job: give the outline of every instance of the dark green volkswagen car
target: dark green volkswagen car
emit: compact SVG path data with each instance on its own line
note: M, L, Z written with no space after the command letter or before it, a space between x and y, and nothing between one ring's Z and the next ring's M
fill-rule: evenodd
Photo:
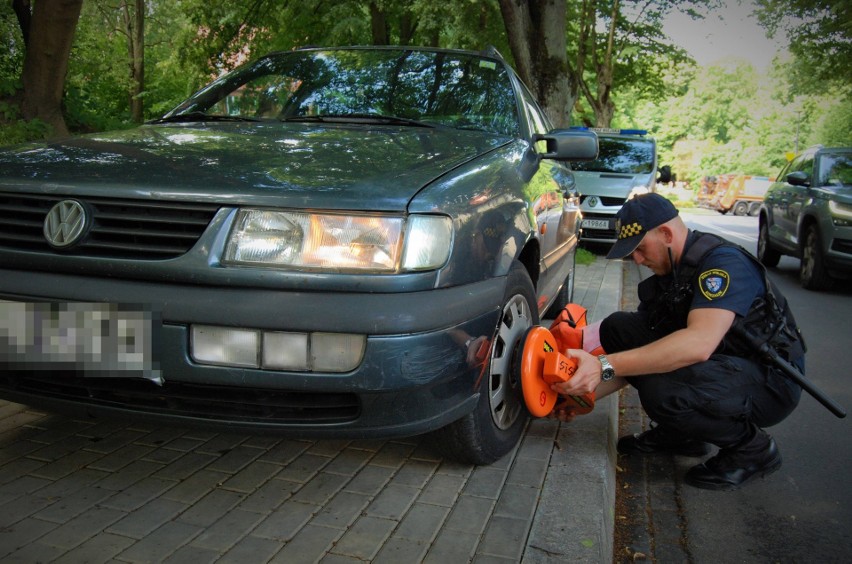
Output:
M560 307L570 298L579 221L578 198L568 161L594 159L598 141L593 133L556 130L500 54L412 48L335 48L273 53L223 76L161 118L132 130L8 148L0 154L0 398L55 410L90 415L137 417L250 432L275 431L303 437L386 437L432 433L446 455L477 464L493 462L514 446L527 419L512 367L517 341L548 307Z

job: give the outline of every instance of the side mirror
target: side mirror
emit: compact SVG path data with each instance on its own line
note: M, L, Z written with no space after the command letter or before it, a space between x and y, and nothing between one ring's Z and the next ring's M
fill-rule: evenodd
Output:
M597 133L590 131L561 130L557 129L545 134L537 134L532 137L533 145L543 140L546 144L546 149L539 157L548 159L574 161L588 161L595 160L598 155L598 142Z
M787 183L796 186L808 187L810 185L809 178L808 174L802 171L797 171L787 174L786 179Z
M671 171L671 167L667 165L660 167L659 171L659 175L656 182L663 184L667 184L673 181L673 176Z

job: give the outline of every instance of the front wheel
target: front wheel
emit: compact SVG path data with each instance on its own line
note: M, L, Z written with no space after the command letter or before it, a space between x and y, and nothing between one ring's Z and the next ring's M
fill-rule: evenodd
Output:
M515 261L508 275L501 316L492 340L489 365L479 384L479 401L472 412L451 424L432 433L432 443L445 457L464 463L483 465L493 463L509 452L517 444L528 418L528 413L524 405L520 382L514 370L514 359L528 329L539 322L533 285L529 275L521 263Z
M757 249L759 261L766 267L775 267L779 263L781 256L779 252L772 248L769 240L768 227L767 223L765 221L761 221L759 228Z
M819 233L815 225L811 225L807 229L802 250L802 254L800 266L800 283L805 289L812 290L828 290L832 288L833 284L833 280L828 273L825 267Z

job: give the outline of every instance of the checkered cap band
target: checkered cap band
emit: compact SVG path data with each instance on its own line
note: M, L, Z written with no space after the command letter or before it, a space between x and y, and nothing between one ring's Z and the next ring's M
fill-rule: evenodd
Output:
M621 225L619 230L618 239L624 239L632 237L640 234L643 230L642 225L637 222L635 222L625 225Z

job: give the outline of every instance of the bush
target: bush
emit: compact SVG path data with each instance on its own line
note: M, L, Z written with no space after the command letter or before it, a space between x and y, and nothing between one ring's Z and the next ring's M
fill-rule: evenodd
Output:
M44 122L38 119L27 121L19 118L18 108L14 105L0 100L0 146L6 146L35 140L39 140L47 138L52 130L50 126Z
M595 254L588 250L584 248L578 247L575 254L575 260L576 264L583 265L589 265L595 262L596 258L597 258Z

